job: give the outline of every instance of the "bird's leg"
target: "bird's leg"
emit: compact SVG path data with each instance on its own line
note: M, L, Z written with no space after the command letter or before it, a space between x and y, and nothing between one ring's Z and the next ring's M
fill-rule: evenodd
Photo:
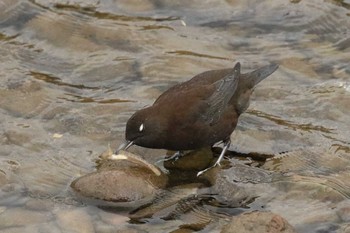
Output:
M218 159L215 163L215 164L203 170L198 172L197 175L197 177L201 175L205 172L217 166L218 164L220 167L220 163L224 155L229 147L231 143L231 140L229 139L223 141L224 145L224 146L220 155Z
M156 163L164 162L167 161L172 160L174 159L175 161L182 157L184 154L184 152L182 151L178 151L171 156L169 158L165 158L157 161Z

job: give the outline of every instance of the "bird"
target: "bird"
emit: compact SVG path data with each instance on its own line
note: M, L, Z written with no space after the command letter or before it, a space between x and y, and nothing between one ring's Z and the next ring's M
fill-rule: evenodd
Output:
M278 68L278 64L273 63L262 67L249 73L241 74L241 65L238 61L233 68L210 70L199 74L187 81L173 86L159 96L151 106L136 111L129 119L126 124L125 137L126 141L118 149L116 153L120 150L127 150L130 146L135 145L147 148L171 150L181 152L187 150L193 150L223 142L223 148L215 164L197 173L197 176L216 166L220 165L220 162L231 143L230 137L237 125L239 116L246 111L250 103L250 97L257 84L273 73Z

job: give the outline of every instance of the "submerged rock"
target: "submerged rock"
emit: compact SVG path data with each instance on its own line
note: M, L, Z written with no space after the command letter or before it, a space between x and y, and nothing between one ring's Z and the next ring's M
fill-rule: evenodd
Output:
M176 186L166 190L163 190L157 194L153 201L151 205L141 206L140 208L136 209L130 213L129 217L132 219L139 219L151 217L155 215L161 216L165 218L169 218L169 216L176 212L177 216L178 215L184 214L186 211L179 210L179 206L189 205L188 204L194 195L197 199L198 190L204 185L198 183L192 183L194 184L189 184ZM169 211L163 211L167 209Z
M164 162L164 167L170 170L173 169L184 170L188 171L188 170L192 171L193 170L202 170L208 167L212 161L213 159L213 153L209 147L208 148L204 148L200 150L191 151L176 159L165 161Z
M296 232L293 228L285 219L278 215L270 212L253 212L249 213L245 213L238 216L232 218L231 222L225 226L221 232L222 233L240 232L241 233L294 233Z
M95 232L94 227L91 216L88 213L85 206L85 208L61 210L62 211L57 212L56 216L58 225L59 225L62 232L78 232L91 233Z

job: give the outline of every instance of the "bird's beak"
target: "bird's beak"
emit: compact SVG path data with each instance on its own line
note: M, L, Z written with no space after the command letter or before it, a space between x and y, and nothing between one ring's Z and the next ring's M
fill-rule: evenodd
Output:
M133 141L127 141L125 142L119 146L116 152L114 153L117 154L118 154L120 150L126 150L133 145Z

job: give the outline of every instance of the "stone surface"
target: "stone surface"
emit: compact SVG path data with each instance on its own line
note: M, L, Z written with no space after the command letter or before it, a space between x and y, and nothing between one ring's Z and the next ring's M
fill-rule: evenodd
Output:
M159 169L138 156L129 152L117 155L111 155L112 151L109 149L105 152L103 152L98 163L98 171L86 175L79 178L72 182L71 186L73 190L92 204L131 207L136 207L149 201L152 200L159 189L164 188L167 183L167 178Z
M149 182L147 182L147 177L143 178L142 176L135 176L132 172L115 170L108 171L104 171L91 173L78 179L72 183L71 187L78 193L84 197L111 202L118 203L127 203L132 202L139 201L145 198L150 197L150 198L155 194L157 189Z
M203 149L189 152L185 154L181 157L176 160L172 159L164 162L164 167L168 169L190 170L201 170L207 168L210 164L213 159L213 154L210 148L205 148Z
M56 215L58 224L61 228L63 233L64 232L73 232L90 233L94 233L94 227L92 223L92 218L88 215L87 210L87 208L74 208L76 209L71 209L63 210L59 211Z
M191 206L192 202L197 202L196 194L197 196L199 189L202 185L198 183L193 183L191 184L181 185L170 188L166 190L163 190L157 194L154 200L151 205L143 206L131 212L128 216L132 219L139 219L151 217L155 215L159 216L161 215L166 218L166 216L172 214L172 209L175 209L176 215L181 215L185 213L191 209L191 207L187 208L184 212L181 207L187 206Z
M120 211L116 212L118 213L114 212L103 211L99 213L99 215L103 223L108 224L112 226L116 226L116 227L124 225L129 221L128 214L127 212Z
M235 217L233 217L230 223L224 227L221 233L230 233L234 232L245 233L296 233L292 226L284 219L280 216L270 212L252 212L250 213L245 213Z

